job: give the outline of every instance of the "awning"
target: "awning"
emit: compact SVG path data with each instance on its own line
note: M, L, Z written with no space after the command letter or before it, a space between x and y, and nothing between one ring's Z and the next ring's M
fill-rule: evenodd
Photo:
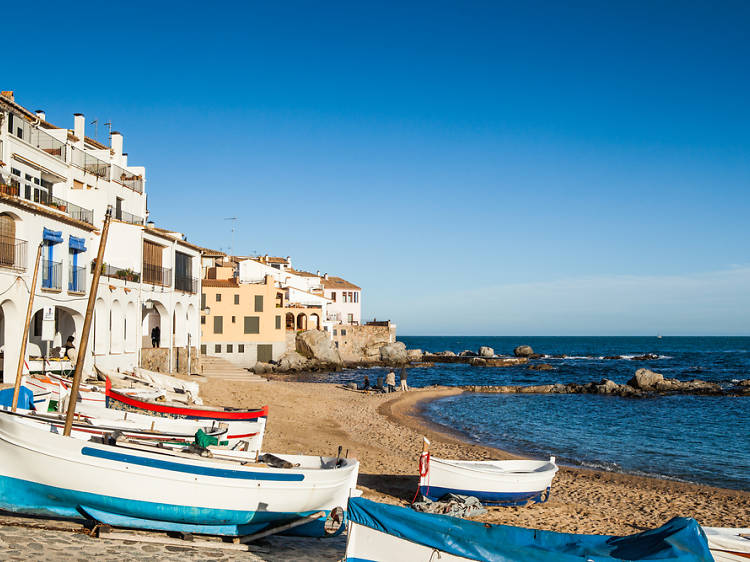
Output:
M85 243L85 239L77 237L70 235L69 240L69 248L75 252L85 252L86 250Z
M56 244L64 242L62 236L62 231L54 231L49 229L45 227L43 230L43 241L52 244Z

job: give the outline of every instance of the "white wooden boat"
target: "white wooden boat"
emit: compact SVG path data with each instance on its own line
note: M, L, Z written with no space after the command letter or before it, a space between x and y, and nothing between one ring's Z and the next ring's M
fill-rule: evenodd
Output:
M491 461L469 461L451 460L429 457L426 470L420 469L420 493L430 499L436 500L448 493L475 496L484 504L495 505L522 505L528 502L542 502L547 500L550 493L552 481L558 469L553 456L549 461L523 460Z
M99 380L106 383L108 378L118 390L138 388L151 388L165 392L166 399L179 401L188 404L202 405L202 401L199 396L199 385L194 382L185 381L168 375L143 369L136 369L131 372L121 372L94 366Z
M293 468L273 468L267 465L213 458L193 457L153 447L146 450L88 442L52 433L40 427L33 427L0 410L0 508L11 512L79 519L83 513L91 519L114 526L235 536L249 534L322 511L328 515L337 507L345 510L349 496L355 492L359 463L355 460L314 456L280 455ZM320 519L293 529L298 534L322 535L324 521Z
M49 392L51 399L58 403L58 408L62 408L63 402L68 395L71 387L71 381L65 377L50 373L46 375L36 374L23 377L23 385L31 389L35 396ZM78 402L91 405L106 406L106 400L105 387L93 384L86 384L82 383L79 388ZM142 386L138 388L126 389L120 391L125 394L148 400L155 400L164 398L166 393L161 390Z
M716 562L745 562L750 560L750 528L728 528L706 527L704 525L703 530L706 535L711 553Z

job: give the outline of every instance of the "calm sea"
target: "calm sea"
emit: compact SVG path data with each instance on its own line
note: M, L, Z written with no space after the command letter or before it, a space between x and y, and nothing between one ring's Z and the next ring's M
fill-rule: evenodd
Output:
M427 418L461 432L469 440L540 459L552 455L565 464L660 477L750 491L750 397L663 396L643 399L590 395L519 395L465 394L434 401L426 409ZM505 368L478 368L465 365L437 364L430 368L409 368L409 384L414 387L432 385L481 385L536 384L598 381L605 377L624 384L639 367L647 367L668 377L687 381L696 378L728 385L734 380L750 378L750 337L649 337L398 337L410 348L420 348L429 352L475 350L481 345L492 346L497 354L511 354L514 347L525 343L544 355L567 355L564 359L545 358L540 360L557 368L552 371L530 371L524 366ZM322 377L317 380L361 382L366 372L372 378L384 374L382 369L360 369ZM654 352L660 359L649 361L633 361L630 357ZM617 354L623 359L603 359Z

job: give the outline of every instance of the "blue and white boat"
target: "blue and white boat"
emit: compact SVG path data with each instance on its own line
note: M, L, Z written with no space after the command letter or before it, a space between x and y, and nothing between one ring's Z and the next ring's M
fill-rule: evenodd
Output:
M553 456L549 461L525 460L488 461L460 461L428 457L427 467L420 467L420 494L434 501L449 493L474 496L487 505L522 505L528 502L542 502L548 499L551 489L552 481L558 469Z
M18 513L78 519L87 518L111 525L134 528L234 536L250 534L322 511L327 515L337 508L345 509L349 496L355 494L359 463L355 460L314 456L278 455L292 468L273 468L235 450L209 458L151 447L104 444L61 435L50 431L50 426L0 411L0 509ZM321 518L294 529L295 534L323 536L325 519Z
M674 518L659 528L623 537L614 536L569 534L501 525L488 524L441 515L420 513L407 508L382 504L361 498L351 498L348 505L348 534L345 562L397 562L417 560L433 560L443 562L478 561L513 562L610 562L624 560L634 561L713 562L705 535L696 521L688 518Z

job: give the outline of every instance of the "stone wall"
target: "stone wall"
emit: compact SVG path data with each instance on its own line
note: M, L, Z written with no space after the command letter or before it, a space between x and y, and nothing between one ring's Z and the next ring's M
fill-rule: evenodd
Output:
M376 361L380 359L379 350L382 346L396 341L396 328L394 324L384 326L358 325L349 325L342 324L333 326L332 339L342 358L345 362Z
M169 368L169 348L143 348L141 354L141 359L140 366L145 369L164 373L175 372L183 374L187 374L187 347L177 347L173 348L172 359L172 369ZM190 370L194 373L200 373L200 357L196 347L190 346L191 359Z

